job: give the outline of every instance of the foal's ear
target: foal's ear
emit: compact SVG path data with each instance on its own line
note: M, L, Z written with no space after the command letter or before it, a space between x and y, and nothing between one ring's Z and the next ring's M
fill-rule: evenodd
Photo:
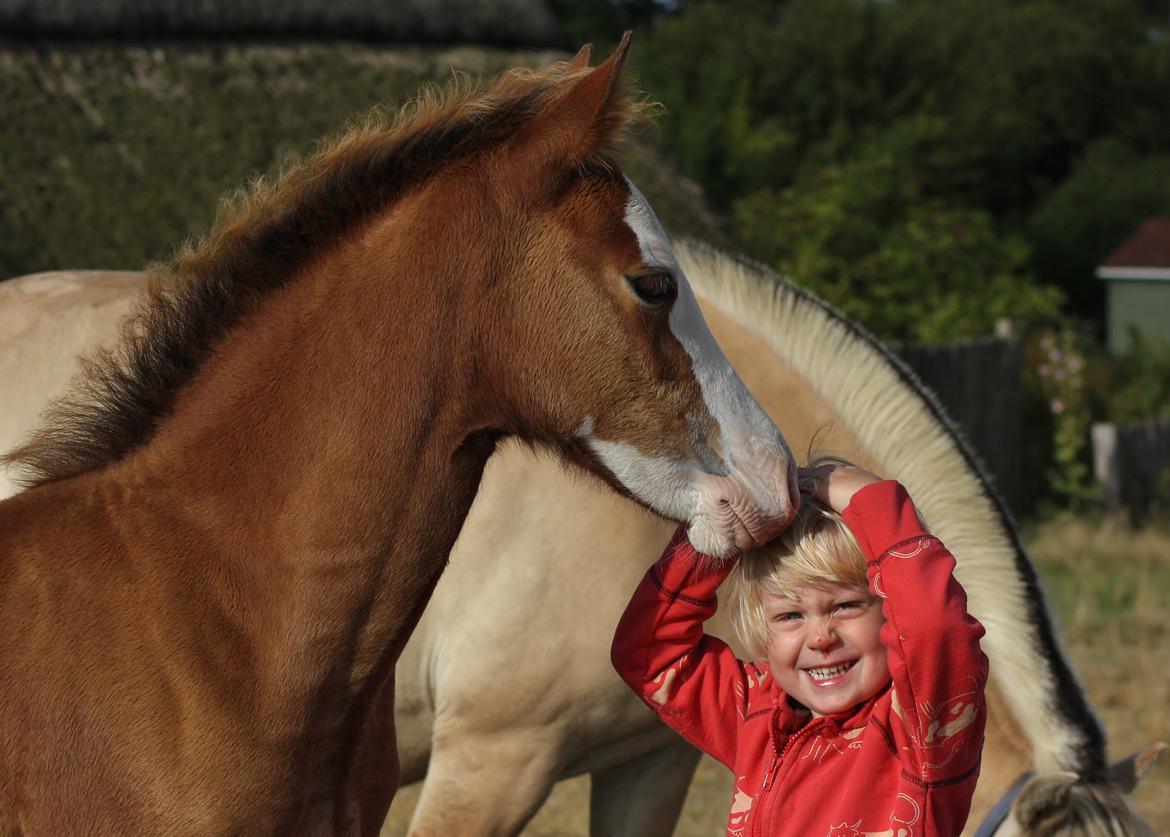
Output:
M614 51L604 62L571 83L571 87L539 117L539 132L552 144L547 147L559 156L578 160L613 141L623 128L629 116L626 101L621 88L621 75L630 44L631 33L627 31ZM586 46L579 51L570 64L575 68L587 69L592 47Z
M570 67L574 69L585 69L589 67L592 54L592 44L585 44L579 50L570 62Z
M1144 749L1108 767L1108 775L1111 781L1122 789L1127 794L1132 792L1140 781L1159 760L1168 748L1168 744L1161 742L1155 742Z
M1029 780L1012 805L1012 811L1016 820L1025 833L1032 833L1038 830L1039 824L1067 807L1070 794L1078 779L1077 774L1061 771L1038 775Z

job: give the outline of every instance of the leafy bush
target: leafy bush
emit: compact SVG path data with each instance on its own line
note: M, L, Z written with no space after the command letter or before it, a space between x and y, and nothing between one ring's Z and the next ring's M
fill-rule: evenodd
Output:
M662 19L633 55L647 90L668 107L661 131L663 144L717 205L734 213L736 233L750 251L822 292L883 335L936 339L983 331L995 312L1017 312L1025 319L1040 319L1064 298L1077 316L1103 320L1103 298L1093 272L1096 262L1148 213L1170 210L1170 110L1165 105L1170 82L1170 23L1164 4L1132 0L1089 0L1072 5L1049 0L788 0L673 3L681 10ZM1037 279L1064 291L1059 296L1037 284ZM912 297L928 300L926 306L905 306Z
M1036 270L1043 276L1059 277L1075 309L1081 311L1104 310L1105 285L1094 275L1095 267L1145 218L1170 212L1170 153L1143 154L1116 137L1107 137L1088 146L1076 161L1068 177L1045 197L1028 221L1029 238L1034 242Z
M955 205L924 193L924 176L913 167L914 146L889 133L862 147L850 161L807 172L783 192L760 189L733 204L738 233L750 250L885 338L923 342L948 342L990 333L997 319L1010 318L1023 328L1057 316L1062 298L1058 289L1036 285L1029 272L1029 246L1020 236L998 233L988 211Z
M1096 496L1088 462L1089 415L1088 393L1085 382L1087 341L1083 334L1068 326L1041 331L1029 352L1036 383L1048 406L1052 419L1052 462L1047 474L1049 488L1060 505L1074 509L1084 509Z
M1119 355L1099 354L1089 366L1089 397L1093 416L1096 420L1117 422L1121 424L1170 418L1170 343L1140 334L1135 328L1130 334L1130 342L1125 352Z

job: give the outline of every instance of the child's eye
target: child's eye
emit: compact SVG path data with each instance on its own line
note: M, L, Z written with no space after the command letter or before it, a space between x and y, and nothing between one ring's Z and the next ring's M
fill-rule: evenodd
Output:
M863 607L863 603L856 601L848 601L838 604L837 607L839 609L858 609Z
M773 621L780 622L788 622L795 621L801 618L801 614L798 612L793 612L785 612L779 613L773 616Z

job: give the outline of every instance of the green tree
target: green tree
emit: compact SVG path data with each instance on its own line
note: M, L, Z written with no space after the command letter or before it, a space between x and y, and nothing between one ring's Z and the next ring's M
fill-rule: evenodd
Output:
M1093 272L1100 261L1147 217L1170 213L1170 154L1140 154L1114 136L1087 146L1068 177L1046 195L1029 220L1029 233L1036 249L1035 264L1039 273L1061 283L1068 294L1074 310L1085 313L1104 310L1104 288Z
M983 328L988 310L1019 310L1032 317L1049 310L1056 294L1036 290L1034 277L1063 289L1077 314L1103 320L1103 310L1091 268L1145 211L1159 211L1163 163L1170 153L1170 4L1143 0L866 0L734 0L722 3L688 3L679 14L662 19L635 55L644 85L668 110L660 140L717 205L734 213L739 237L755 254L825 288L837 288L835 300L865 298L875 292L854 282L905 281L915 269L919 286L947 285L952 296L972 312L973 328ZM971 265L958 256L974 252L975 241L990 248ZM937 279L944 264L969 278ZM899 271L901 278L876 276L877 268ZM882 146L895 150L893 159L880 164ZM911 258L912 253L931 253L932 265ZM890 321L866 320L888 334ZM942 235L936 244L921 236Z
M989 333L998 318L1009 318L1024 326L1057 316L1062 298L1056 289L1036 285L1029 272L1029 247L1021 236L998 233L987 211L952 205L923 194L923 179L911 166L908 152L914 148L903 144L895 133L876 138L846 164L832 165L806 174L785 191L758 190L735 204L735 219L748 247L799 283L805 285L883 337L924 342L944 342Z
M1091 360L1087 374L1089 405L1094 419L1122 423L1153 421L1170 418L1170 343L1140 334L1133 330L1126 350L1118 356L1099 351Z

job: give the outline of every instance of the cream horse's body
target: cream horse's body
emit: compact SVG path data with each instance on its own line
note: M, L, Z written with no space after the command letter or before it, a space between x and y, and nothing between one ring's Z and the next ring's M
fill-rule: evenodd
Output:
M14 448L33 430L48 401L64 394L78 369L78 357L114 340L117 321L130 310L145 277L139 272L93 271L66 271L31 275L0 283L0 450L1 454ZM0 500L18 491L12 474L0 466Z
M592 773L592 833L637 835L670 834L698 755L653 718L612 672L607 654L613 628L634 586L670 536L671 526L552 461L510 446L493 457L443 578L397 666L396 718L403 783L427 778L410 831L419 834L517 833L561 777ZM1095 787L1106 787L1102 733L1058 646L1029 562L1009 519L959 436L921 385L889 353L833 311L765 272L695 246L679 248L679 258L703 303L709 325L745 382L797 451L817 436L818 447L840 453L905 483L930 525L954 552L972 611L988 629L984 647L992 662L991 712L983 771L967 833L1024 772L1077 774ZM0 450L12 447L32 426L39 408L66 386L79 352L107 339L142 279L136 274L58 273L26 277L0 285L0 375L6 402L0 416Z

